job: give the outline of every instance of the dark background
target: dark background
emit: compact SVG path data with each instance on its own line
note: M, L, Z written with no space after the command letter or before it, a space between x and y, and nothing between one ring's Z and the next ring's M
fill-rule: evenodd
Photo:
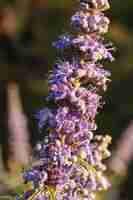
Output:
M69 30L69 19L76 7L76 0L38 0L27 0L28 4L20 5L23 3L16 0L0 0L0 8L2 11L6 8L11 9L15 9L22 12L17 12L16 17L16 28L12 35L7 31L0 28L0 88L0 134L3 156L5 161L11 158L7 148L9 141L7 140L8 136L7 121L7 104L6 89L10 82L14 82L19 86L23 108L28 120L28 125L30 132L30 139L33 146L40 137L37 128L37 123L34 117L34 113L39 109L45 106L45 97L47 94L47 78L49 70L51 69L55 59L56 53L51 44L57 37L60 34ZM133 0L128 0L124 1L120 0L113 0L111 3L111 10L107 11L107 14L111 20L110 32L105 36L114 43L117 50L115 54L116 60L114 63L105 63L105 68L109 69L112 73L112 81L107 92L106 93L104 98L106 103L103 110L96 119L99 125L99 132L112 134L113 140L112 148L119 139L122 133L133 118ZM128 199L132 199L132 192L129 190L133 183L132 178L132 166L128 174L128 178L126 184L126 190L128 194ZM0 15L0 27L2 27L2 22L3 18ZM6 18L6 14L4 14L5 20Z

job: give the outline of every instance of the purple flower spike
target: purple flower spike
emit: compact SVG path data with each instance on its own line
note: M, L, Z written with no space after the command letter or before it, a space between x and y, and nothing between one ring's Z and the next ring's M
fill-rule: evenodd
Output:
M114 59L112 55L112 44L105 44L103 34L107 33L109 24L109 19L101 12L109 8L108 0L79 0L80 4L80 9L71 18L71 22L72 28L78 32L73 34L65 34L59 37L57 41L53 43L53 46L57 48L61 54L60 58L56 62L49 77L49 93L47 99L53 105L52 108L44 108L36 114L36 118L39 122L39 128L48 134L37 146L35 153L35 155L38 160L37 164L30 169L24 172L23 177L26 182L31 182L32 186L31 191L25 192L22 198L17 197L16 199L25 200L95 200L96 193L102 190L106 190L111 186L104 174L106 167L103 163L103 160L109 157L110 153L108 150L108 146L111 141L111 137L107 136L95 135L94 131L98 128L95 119L103 105L101 93L107 89L108 84L110 81L110 72L104 69L103 65L100 62L106 60L113 61Z

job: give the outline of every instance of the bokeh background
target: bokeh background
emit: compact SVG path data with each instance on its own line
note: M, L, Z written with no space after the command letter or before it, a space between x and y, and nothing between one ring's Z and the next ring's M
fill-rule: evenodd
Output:
M27 164L29 155L37 141L43 136L39 133L34 115L34 113L45 106L45 97L47 94L47 79L49 71L51 70L55 59L56 53L51 44L56 39L59 34L69 31L69 19L76 8L77 4L76 0L0 0L0 144L0 155L1 159L0 164L0 199L4 199L2 195L14 193L15 189L21 181L18 177L16 178L17 171L21 172L20 168ZM110 174L113 186L113 188L106 199L133 200L133 194L132 188L133 184L133 171L132 167L133 147L133 130L132 126L133 114L133 0L128 0L124 1L118 0L111 0L111 10L107 11L107 15L110 17L111 21L110 31L106 37L113 42L116 47L116 51L115 56L117 60L113 63L105 63L105 67L112 72L112 81L109 88L104 97L106 103L103 110L97 118L100 133L108 133L112 135L113 141L111 148L113 152L112 157L112 161L108 161L111 170Z

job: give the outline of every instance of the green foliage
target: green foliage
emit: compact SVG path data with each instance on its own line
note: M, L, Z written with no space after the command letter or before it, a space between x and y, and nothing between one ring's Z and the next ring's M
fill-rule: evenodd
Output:
M0 0L0 6L13 5L15 1L16 0Z

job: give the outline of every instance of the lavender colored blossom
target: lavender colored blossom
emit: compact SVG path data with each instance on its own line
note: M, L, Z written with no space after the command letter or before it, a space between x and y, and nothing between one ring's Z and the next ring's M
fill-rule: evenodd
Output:
M55 126L54 113L55 112L47 108L44 108L44 109L38 112L35 116L36 118L39 122L39 124L38 124L40 131L44 125L47 124L48 124L53 127Z
M104 34L108 32L109 23L110 23L109 19L106 17L105 17L103 13L97 13L92 15L92 14L88 12L81 11L79 12L78 12L74 15L73 15L71 19L71 23L74 28L78 30L84 31L88 33L92 33L97 32L101 34Z
M61 35L59 38L59 40L53 43L54 44L52 45L58 49L63 50L65 48L69 48L71 45L71 41L72 39L70 35L68 34L63 34L65 35Z
M79 0L82 7L88 10L92 9L96 9L99 10L104 11L110 8L110 6L108 0Z
M110 48L106 47L108 46L104 44L103 43L100 39L95 36L96 37L93 37L89 35L78 35L76 39L75 37L72 41L72 45L86 55L85 56L85 57L94 62L101 61L99 60L105 59L109 59L111 61L115 60L114 59L110 51Z
M95 119L103 105L101 93L107 89L108 84L110 81L110 72L106 70L100 62L106 60L113 61L114 59L112 52L114 49L110 43L105 43L103 36L108 30L109 20L102 12L109 8L108 0L79 0L80 8L71 18L71 24L75 34L67 34L61 35L57 41L52 44L56 47L61 56L56 62L49 76L49 93L47 99L49 101L55 105L51 108L44 108L36 114L36 118L39 122L39 130L48 134L44 137L44 141L40 141L35 150L35 157L39 162L28 170L24 172L23 177L25 181L32 183L31 190L26 191L22 198L16 197L20 200L95 200L96 193L100 191L106 190L111 186L104 174L106 167L102 160L109 158L110 154L108 147L111 141L111 137L107 136L95 135L94 131L98 128Z

